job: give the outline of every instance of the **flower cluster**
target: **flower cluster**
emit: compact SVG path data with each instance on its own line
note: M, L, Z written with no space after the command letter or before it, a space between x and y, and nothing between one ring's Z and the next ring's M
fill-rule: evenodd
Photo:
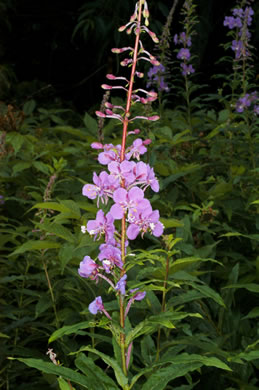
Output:
M164 66L160 63L160 65L154 66L150 68L147 75L148 75L148 79L147 88L149 88L153 86L157 86L158 89L161 93L162 91L169 92L170 90L165 80L165 74L166 70Z
M251 35L248 28L252 23L252 17L254 13L253 9L249 6L242 8L235 8L232 12L232 16L226 16L223 24L231 30L236 29L236 34L235 38L232 42L231 48L235 53L235 59L238 60L242 58L246 58L250 56L249 47L249 42Z
M174 41L175 45L179 45L183 46L178 52L176 57L182 61L180 65L182 69L182 75L186 76L191 74L195 72L195 70L192 65L192 64L189 63L191 56L190 48L192 44L191 37L191 35L186 31L184 31L179 34L180 35L176 34L174 36Z
M135 47L113 48L112 52L117 54L130 52L129 58L125 58L121 63L122 66L128 66L131 70L130 81L124 77L107 74L106 78L117 85L103 84L102 88L106 90L120 89L126 92L127 102L125 107L116 105L106 101L104 111L97 111L96 115L100 118L111 118L120 121L123 126L122 144L117 145L94 142L91 146L94 150L98 150L98 162L107 168L99 173L93 172L93 183L85 184L81 193L88 198L97 201L98 211L95 220L89 220L81 229L82 233L88 233L96 240L103 238L96 261L87 256L81 261L78 272L80 276L97 281L101 278L105 280L120 298L121 317L125 318L133 301L141 301L145 296L145 292L130 290L126 294L127 275L125 265L126 257L129 244L128 240L134 240L139 235L143 236L147 231L156 237L162 236L164 227L159 220L159 210L153 210L150 201L144 197L148 187L155 192L159 192L159 183L155 175L154 170L150 165L140 160L141 156L147 152L147 145L151 143L150 139L143 140L138 137L126 148L126 137L131 134L137 135L141 132L138 128L128 132L128 126L136 119L155 121L159 119L158 115L150 116L141 116L131 117L130 108L132 104L139 103L146 104L153 101L158 97L156 92L133 88L135 77L143 77L143 73L136 71L136 64L141 60L149 61L153 66L159 66L159 62L150 53L146 51L140 38L140 33L145 32L156 42L158 41L155 34L147 28L149 14L146 0L139 0L136 5L134 13L129 22L124 26L120 27L119 31L134 32L136 36L136 42ZM104 306L100 295L89 306L89 311L93 314L101 312L111 319ZM124 296L130 297L124 311ZM100 207L101 203L110 210L105 213ZM145 20L145 25L141 26L141 15ZM122 321L120 326L124 326Z
M246 95L242 97L238 99L238 100L236 103L236 111L240 113L244 112L248 107L252 107L255 115L259 115L259 99L256 91L253 91L255 92L244 94Z

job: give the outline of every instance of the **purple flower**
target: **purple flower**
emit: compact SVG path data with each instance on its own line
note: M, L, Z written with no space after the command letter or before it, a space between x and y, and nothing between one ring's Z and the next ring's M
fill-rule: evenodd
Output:
M191 39L189 36L188 38L185 32L181 32L183 33L180 33L179 40L182 44L187 46L190 47L191 47L192 43L191 44Z
M126 282L127 276L125 273L118 282L115 287L115 290L119 291L122 295L125 295L126 291L125 292Z
M121 269L122 269L123 265L121 258L121 253L120 249L110 244L102 244L100 247L100 252L98 256L98 259L102 262L105 272L110 273L111 269L115 266L116 266Z
M93 182L96 184L88 184L84 185L82 190L82 194L90 199L94 199L98 196L97 205L98 207L99 205L99 199L101 199L102 203L103 203L107 204L108 200L108 197L112 197L113 193L113 191L119 187L119 181L115 179L117 178L111 177L109 176L107 172L103 171L102 171L99 176L94 172L93 177Z
M111 208L110 212L114 219L122 219L126 211L129 210L129 212L135 210L142 210L150 206L150 202L146 199L144 199L144 191L137 187L133 187L127 192L124 188L120 188L115 191L113 195L113 199L115 203Z
M180 64L183 70L182 73L182 75L187 76L185 75L190 75L190 74L195 72L195 70L191 64L190 65L184 64L186 63L182 63Z
M259 105L254 105L254 106L253 110L256 115L259 115Z
M113 235L115 231L114 223L114 219L110 212L109 211L105 217L103 210L99 210L97 213L96 218L97 219L88 221L87 226L87 230L90 235L94 235L94 236L95 241L98 236L98 240L102 234L105 234L105 237L106 241L113 237Z
M243 14L244 12L242 8L235 8L233 11L233 15L236 16L237 16L241 18L243 17Z
M146 295L146 292L145 291L141 292L142 291L138 292L135 294L134 295L132 298L134 300L140 301L144 299ZM137 291L139 289L137 288L136 289L132 289L131 288L130 293L133 293Z
M143 238L144 233L148 231L152 234L157 237L162 236L164 228L163 224L159 220L159 210L152 211L151 205L150 207L145 209L140 212L133 211L128 213L128 219L129 225L127 229L127 237L131 240L135 240L138 235L141 231Z
M185 48L181 48L178 53L177 56L177 58L182 60L186 59L184 60L189 60L191 56L189 49Z
M82 262L80 262L80 266L79 267L78 272L81 277L88 278L90 277L95 278L96 275L98 271L98 266L95 262L95 261L90 258L89 256L85 256Z
M96 315L98 311L99 312L102 312L104 308L101 296L97 296L99 297L96 297L94 301L91 303L90 303L88 308L91 313L92 314Z
M134 140L133 144L128 148L127 149L126 158L129 159L132 157L137 159L138 160L140 159L140 155L142 155L147 152L147 148L145 147L142 139L138 138L139 139Z
M120 161L120 153L121 145L117 145L116 148L114 145L110 144L106 144L105 146L104 144L104 152L103 152L98 155L98 160L100 164L105 165L106 165L113 161Z
M168 92L170 90L167 83L166 84L164 76L165 72L165 67L161 64L157 66L153 66L153 67L149 69L148 76L149 80L147 84L147 86L148 88L155 84L157 85L159 90Z
M126 184L128 185L134 182L135 178L134 174L133 173L133 169L136 163L125 160L124 161L120 163L114 161L108 164L108 168L115 182L117 178L119 182L120 181L124 180L128 183Z
M5 203L4 198L4 196L0 195L0 204L4 204Z
M226 16L223 24L225 24L223 25L229 27L229 29L232 29L236 27L241 28L242 26L242 22L240 18L239 17L235 18L232 16Z
M236 111L240 113L242 113L246 108L250 107L252 103L256 102L258 100L257 93L255 90L254 92L253 92L249 94L248 93L244 96L238 99L238 100L236 103ZM256 105L254 105L254 111L256 114L257 109L255 109Z
M241 54L244 49L244 45L242 41L240 40L236 41L238 40L233 40L232 43L231 49L232 47L232 49L235 53L235 58L238 59L240 58Z

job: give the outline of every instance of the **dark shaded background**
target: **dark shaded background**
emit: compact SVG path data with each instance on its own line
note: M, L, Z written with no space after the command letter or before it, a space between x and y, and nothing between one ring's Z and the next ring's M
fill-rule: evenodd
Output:
M93 1L77 0L66 2L59 0L0 0L0 75L1 99L19 105L23 104L32 97L40 103L66 102L80 111L85 111L100 101L103 92L99 85L104 82L106 72L116 72L118 65L116 57L110 53L110 49L124 43L128 44L130 39L126 34L119 34L116 29L129 20L134 8L135 0L97 0ZM219 73L226 70L215 67L215 63L221 56L226 54L219 45L228 41L226 34L228 29L223 26L224 17L230 14L230 10L237 2L230 0L197 0L197 10L200 23L197 27L198 34L194 40L194 50L198 56L198 71L202 72L202 82L210 84L210 78L213 71ZM159 36L173 1L164 0L158 1L150 0L149 4L151 15L151 27ZM253 27L253 45L258 48L259 38L259 31L254 28L259 25L259 4L258 0L252 5L255 11ZM185 0L179 0L174 17L171 31L172 35L182 30L179 23L180 9ZM255 65L258 73L258 60ZM172 42L172 58L174 46ZM151 51L154 44L150 43Z

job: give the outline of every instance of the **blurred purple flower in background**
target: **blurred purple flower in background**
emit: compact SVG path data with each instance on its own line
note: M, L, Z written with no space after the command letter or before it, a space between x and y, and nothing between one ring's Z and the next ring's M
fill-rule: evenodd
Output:
M148 79L147 88L150 88L151 86L155 86L160 92L165 91L165 92L169 92L170 89L169 89L168 85L165 80L165 75L166 71L165 67L161 64L160 65L151 67L148 72Z

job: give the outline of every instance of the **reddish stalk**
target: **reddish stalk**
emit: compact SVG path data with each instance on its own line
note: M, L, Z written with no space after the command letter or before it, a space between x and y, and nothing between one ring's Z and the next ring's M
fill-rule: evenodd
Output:
M143 2L140 0L139 3L138 18L137 20L136 35L133 58L132 67L129 85L125 112L125 116L123 122L123 131L121 145L120 161L122 162L125 158L125 154L126 140L129 121L131 104L131 100L134 82L138 53L140 32L142 9ZM122 219L121 228L121 256L123 264L125 264L125 252L126 230L126 218L125 215ZM125 334L121 332L120 338L121 348L122 366L124 374L127 375L126 352L125 338ZM124 311L124 298L120 293L120 325L123 330L125 326ZM121 277L125 272L124 268L121 273ZM122 183L122 187L124 187L124 183Z

